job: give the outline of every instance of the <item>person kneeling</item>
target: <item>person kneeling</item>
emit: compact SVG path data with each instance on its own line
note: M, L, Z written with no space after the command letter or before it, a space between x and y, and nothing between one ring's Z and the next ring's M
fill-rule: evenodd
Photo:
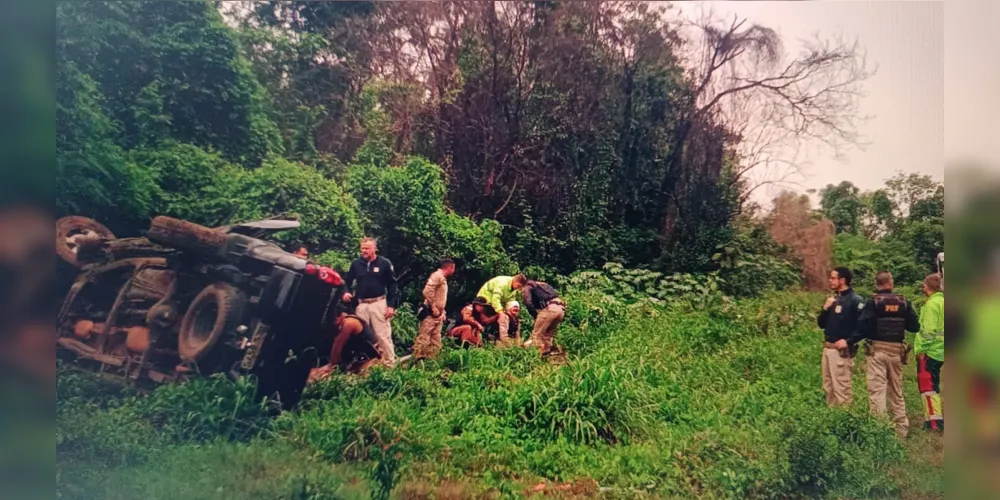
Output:
M488 307L485 300L477 297L473 302L465 306L461 311L461 315L458 324L448 330L448 336L459 340L463 346L470 345L478 347L482 345L482 337L485 330L488 326L496 323L498 319L498 315L494 314L489 314Z
M378 341L373 329L367 323L357 316L341 313L334 322L334 326L337 332L331 349L328 363L320 368L313 369L310 374L309 382L314 382L327 377L337 368L346 373L365 374L369 368L382 361L383 357L378 350Z

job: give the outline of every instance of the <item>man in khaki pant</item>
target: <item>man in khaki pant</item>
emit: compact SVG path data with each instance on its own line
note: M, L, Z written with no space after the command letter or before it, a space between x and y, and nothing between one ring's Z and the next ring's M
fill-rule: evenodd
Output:
M910 302L902 296L893 292L893 278L887 270L876 274L876 295L867 300L859 321L859 335L871 340L871 351L867 359L867 383L870 411L875 414L886 415L887 405L898 436L906 438L909 426L903 393L902 366L908 353L905 344L905 331L918 332L920 327L918 318Z
M344 302L349 302L356 296L358 303L354 314L371 326L378 341L377 347L385 364L390 367L395 365L396 359L392 337L390 321L395 313L399 298L397 282L392 263L384 257L377 255L376 240L367 236L360 243L361 256L352 262L347 273L343 276L347 290L351 290L356 281L356 293L345 292L342 298Z
M535 317L534 324L529 343L536 346L543 357L551 353L553 346L553 341L558 328L565 316L566 304L558 295L554 288L543 282L528 280L521 291L526 306L530 314Z
M446 259L441 262L439 269L431 274L423 290L424 303L418 317L420 319L418 335L414 342L413 355L415 359L432 358L441 350L441 332L447 300L448 289L447 280L455 271L455 263L450 259Z
M852 384L852 372L854 364L854 357L857 351L857 319L864 304L861 298L855 294L851 286L853 276L849 269L841 267L830 271L829 285L833 293L825 302L817 320L819 327L824 329L824 346L821 365L823 385L827 406L850 405L853 399Z

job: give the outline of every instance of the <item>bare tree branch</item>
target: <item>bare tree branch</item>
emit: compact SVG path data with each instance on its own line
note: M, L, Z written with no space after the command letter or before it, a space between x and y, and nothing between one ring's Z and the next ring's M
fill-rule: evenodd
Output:
M735 16L727 22L715 16L710 9L691 19L681 20L680 27L690 41L686 55L695 106L692 118L710 117L727 127L734 135L733 145L739 165L736 169L734 181L743 180L751 171L766 170L768 174L753 181L763 186L785 182L787 178L800 172L799 151L808 144L825 145L839 158L849 147L864 147L864 142L857 131L858 124L867 118L858 114L863 82L874 72L868 69L864 52L856 42L848 43L840 37L808 41L797 55L786 55L780 39L774 31ZM783 167L786 173L773 177L775 167Z

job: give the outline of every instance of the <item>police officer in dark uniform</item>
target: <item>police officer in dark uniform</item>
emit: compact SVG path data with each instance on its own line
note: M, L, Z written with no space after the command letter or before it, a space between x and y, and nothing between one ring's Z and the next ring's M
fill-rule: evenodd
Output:
M859 333L861 337L869 340L870 350L867 360L867 385L870 409L873 414L885 414L888 407L898 435L905 438L908 433L908 422L903 394L903 366L909 353L905 340L905 331L915 332L919 331L919 319L911 303L901 295L894 293L892 275L887 271L881 271L875 277L877 293L865 303L859 322Z
M829 285L833 295L827 298L817 320L818 326L824 330L824 336L822 364L822 380L828 406L850 405L853 399L852 384L852 374L857 346L857 322L864 300L856 294L851 286L853 277L849 269L840 266L830 272Z

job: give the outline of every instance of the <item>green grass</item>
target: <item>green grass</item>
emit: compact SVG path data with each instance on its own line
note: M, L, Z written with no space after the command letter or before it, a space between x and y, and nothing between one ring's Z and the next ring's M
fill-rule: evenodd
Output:
M152 460L134 464L111 465L78 455L60 456L57 486L60 499L87 499L128 500L141 498L150 500L201 499L335 499L362 499L370 497L364 473L357 467L331 464L317 459L307 452L282 441L257 441L250 443L219 443L170 447L158 451Z
M677 303L660 306L640 301L630 306L592 294L573 296L558 340L570 350L569 364L556 366L540 361L533 351L518 349L445 350L439 358L406 369L376 370L366 379L338 375L311 388L300 409L267 423L252 404L234 404L247 389L208 382L192 388L162 388L145 399L118 395L96 403L73 377L60 385L58 486L64 497L158 498L180 494L185 498L352 498L356 495L418 498L521 497L538 482L571 483L579 496L674 498L944 498L941 439L921 431L921 409L910 364L905 376L912 437L899 442L886 419L868 416L862 362L857 368L854 405L846 409L826 409L820 381L820 338L813 316L822 296L782 293L758 299L698 307Z

